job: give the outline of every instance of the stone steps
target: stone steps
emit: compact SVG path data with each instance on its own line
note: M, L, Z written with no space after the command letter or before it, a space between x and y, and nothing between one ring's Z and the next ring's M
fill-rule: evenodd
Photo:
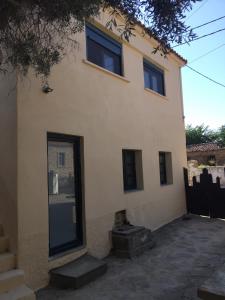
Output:
M33 291L25 285L19 285L21 286L14 288L16 289L11 290L8 292L1 294L0 295L0 300L35 300L36 298L36 297Z
M16 269L16 258L14 254L9 251L9 241L8 237L4 236L3 226L0 223L0 300L35 300L36 297L33 291L27 287L24 283L24 273L22 270Z
M24 273L22 270L14 269L0 274L0 293L4 293L9 291L23 284L24 282Z
M100 260L89 255L84 255L76 260L65 265L61 267L54 269L50 271L50 284L56 287L64 289L68 288L72 288L77 289L84 285L85 285L94 280L105 273L107 269L107 264Z

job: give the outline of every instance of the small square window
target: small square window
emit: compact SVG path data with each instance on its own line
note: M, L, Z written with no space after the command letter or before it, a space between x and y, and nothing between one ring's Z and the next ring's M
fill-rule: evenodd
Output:
M152 90L162 95L165 95L164 80L164 71L155 66L145 60L144 60L143 64L144 68L144 87Z
M172 157L170 152L159 152L159 162L160 180L160 184L163 185L171 184L173 183L172 168Z
M142 160L142 152L139 150L124 150L122 151L123 159L123 171L124 189L125 191L138 190L143 189L143 181Z
M65 153L63 152L59 152L58 155L58 160L57 158L58 166L59 167L65 167Z
M97 28L90 24L86 24L86 29L87 51L87 59L91 62L119 75L122 75L122 49L121 44L104 33Z

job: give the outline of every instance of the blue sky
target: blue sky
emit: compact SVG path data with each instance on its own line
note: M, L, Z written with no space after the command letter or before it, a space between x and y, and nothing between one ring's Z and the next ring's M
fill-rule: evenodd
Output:
M210 126L213 130L225 124L225 88L207 80L186 67L184 67L182 71L182 78L185 118L185 124L199 125L203 123ZM225 45L211 53L191 63L191 61L225 43L225 30L216 34L185 45L180 46L174 49L189 61L191 67L219 82L225 85ZM186 23L192 27L200 25L214 19L221 17L225 15L225 0L204 0L195 4L191 12L187 13ZM195 32L200 36L220 29L225 28L225 18L218 21L198 29Z

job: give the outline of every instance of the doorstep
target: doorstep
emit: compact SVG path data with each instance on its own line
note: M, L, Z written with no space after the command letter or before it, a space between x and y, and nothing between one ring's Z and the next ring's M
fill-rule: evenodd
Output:
M50 271L50 285L60 288L65 289L70 288L77 289L84 285L85 285L94 280L105 273L107 269L107 263L102 260L96 258L92 256L86 254L79 258L69 263L68 263L61 267L54 269Z

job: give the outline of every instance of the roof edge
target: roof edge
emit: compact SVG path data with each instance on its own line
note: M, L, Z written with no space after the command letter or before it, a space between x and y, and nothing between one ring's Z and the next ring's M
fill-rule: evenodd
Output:
M149 37L154 39L155 40L160 44L161 44L161 40L154 34L153 33L150 28L146 27L142 22L137 19L133 17L133 22L137 25L141 27L149 36ZM168 48L168 54L172 53L173 54L180 60L184 63L182 64L185 65L187 64L187 59L184 58L178 53L170 47L166 47ZM124 15L130 16L130 14L124 10L123 10L119 8L118 10Z

